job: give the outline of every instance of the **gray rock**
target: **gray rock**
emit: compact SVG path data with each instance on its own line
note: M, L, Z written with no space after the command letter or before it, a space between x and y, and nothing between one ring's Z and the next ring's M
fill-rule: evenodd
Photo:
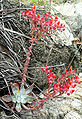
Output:
M76 112L75 111L71 111L65 115L64 119L82 119L80 115Z
M46 119L47 119L48 116L49 118L50 119L81 119L82 117L82 111L81 113L82 109L82 101L79 99L77 99L73 97L69 96L69 98L65 97L67 98L61 98L61 97L57 99L50 100L50 102L45 104L44 108L40 111L44 114L42 115L46 114ZM46 109L46 113L45 111Z
M58 44L61 44L62 46L66 45L67 46L71 46L72 44L73 39L74 41L73 33L72 35L71 30L65 21L64 21L59 18L59 21L61 21L61 23L65 24L65 31L63 32L57 31L55 36L55 34L54 34L50 37L54 40L55 38L55 42Z
M79 31L80 31L82 27L82 21L81 23L82 19L82 2L80 2L76 4L71 4L67 3L55 6L52 4L52 9L56 12L54 13L63 17L61 18L65 18L64 19L68 25L69 25L74 36L78 35L75 33Z
M79 77L82 78L82 71L80 74L79 72Z

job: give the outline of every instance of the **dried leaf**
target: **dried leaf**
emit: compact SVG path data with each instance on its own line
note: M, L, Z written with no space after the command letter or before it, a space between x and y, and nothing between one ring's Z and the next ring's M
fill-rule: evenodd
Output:
M30 110L30 108L29 108L23 104L22 103L23 108L27 110Z
M11 96L7 95L3 95L5 96L2 96L2 99L6 102L11 102L12 100Z
M17 90L19 90L19 85L20 84L16 83L11 84L17 88Z
M32 103L36 98L32 96L27 95L27 98L26 99L28 103Z

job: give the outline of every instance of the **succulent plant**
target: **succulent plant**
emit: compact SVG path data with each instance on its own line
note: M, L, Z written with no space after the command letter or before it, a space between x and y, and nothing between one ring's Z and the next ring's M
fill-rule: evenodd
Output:
M13 95L9 96L11 95L6 95L2 96L2 99L6 102L11 102L11 100L14 104L15 102L15 109L19 112L20 112L22 108L21 105L24 107L26 106L23 104L29 103L33 103L31 102L36 99L34 98L36 97L28 95L31 94L33 87L34 84L33 84L29 87L26 89L24 88L24 84L21 84L21 86L19 90L19 85L16 83L15 83L11 85L11 90L12 88Z

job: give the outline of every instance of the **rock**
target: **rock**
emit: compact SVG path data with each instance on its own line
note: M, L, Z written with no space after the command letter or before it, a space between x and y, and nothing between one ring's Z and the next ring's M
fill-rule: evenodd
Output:
M50 36L53 38L51 39L56 39L56 43L65 46L65 45L69 47L71 45L75 46L74 47L74 50L73 48L75 56L73 57L73 55L71 56L69 60L73 58L74 64L76 69L77 69L78 74L80 72L82 72L82 60L81 56L82 58L81 53L82 55L81 49L81 45L80 47L82 40L81 42L82 37L81 39L82 33L81 34L82 30L81 32L82 26L82 6L81 8L82 2L80 2L76 4L71 4L67 3L55 6L54 5L52 2L51 12L54 18L54 15L57 16L55 15L59 16L59 20L66 25L66 30L63 32L58 34L57 32L56 36L54 35ZM72 42L76 36L77 36L77 38L79 41L78 40L76 45L75 42ZM72 63L71 61L71 65L73 65ZM71 9L71 13L70 11ZM60 18L61 16L61 20Z
M82 119L80 115L76 112L75 111L71 111L65 115L64 119Z
M59 20L61 23L65 24L65 31L61 33L61 32L58 31L56 32L56 35L54 34L51 36L52 39L56 39L56 42L57 44L62 44L63 45L69 46L72 45L72 42L74 40L73 34L71 33L71 30L67 22L66 22L65 19L62 18L62 16L60 14L64 14L63 17L65 15L64 12L63 13L61 13L63 10L62 11L63 7L65 7L65 9L64 9L65 10L67 6L63 6L63 5L57 5L57 6L54 6L52 4L51 13L53 15L53 20L55 17L54 17L54 13L55 15L59 16L58 18L59 18ZM61 16L61 19L60 16ZM68 8L69 9L69 8ZM56 10L56 11L55 11ZM67 10L68 11L68 10ZM54 11L55 11L55 12ZM69 13L70 14L70 13Z
M44 109L39 110L41 111L37 113L39 114L36 116L36 119L48 119L46 118L53 119L82 119L82 105L81 107L82 103L81 97L79 100L76 96L76 98L74 97L70 97L70 95L68 99L66 96L66 98L61 96L61 97L53 99L51 100L50 98L49 102L46 102L43 108ZM38 112L34 111L34 115L38 114L36 113ZM35 119L31 117L30 117L29 119Z
M0 110L0 117L1 119L5 119L4 115L6 115L4 111Z
M48 101L50 102L45 104L43 109L40 110L43 115L42 118L43 119L49 118L50 119L82 119L82 98L81 100L82 97L78 98L77 96L75 97L74 98L71 94L70 96L66 96L66 97L61 96L61 97L50 100ZM38 118L40 119L42 117ZM76 92L75 93L76 95Z
M67 46L71 46L72 44L73 39L74 40L73 34L71 33L71 29L70 28L65 21L59 18L59 21L61 21L61 23L65 24L65 30L66 31L62 32L57 31L56 34L55 36L55 34L51 35L51 37L54 41L55 39L55 41L57 44L61 44L62 46L66 45Z
M52 4L52 8L55 12L56 16L57 15L63 16L61 17L64 18L64 19L69 26L70 26L71 30L72 34L73 32L74 37L77 36L77 35L81 29L82 27L82 21L81 23L82 19L82 2L80 2L76 4L71 4L67 3L55 6ZM71 9L71 13L70 11Z
M79 72L79 77L82 78L82 71L80 74Z
M82 44L82 30L81 30L78 35L79 39L81 42Z
M63 65L60 67L54 67L54 70L53 70L55 74L60 73L62 73L65 69L65 68L68 64L69 66L70 57L74 56L73 55L73 47L69 46L70 47L66 46L62 46L60 43L60 45L55 43L53 47L52 51L49 57L48 59L48 57L50 50L51 46L51 44L49 43L48 44L50 47L49 49L46 45L40 44L41 45L37 44L37 45L34 49L33 51L34 57L32 57L30 64L31 66L35 66L35 69L30 70L30 73L33 74L34 74L34 76L32 75L30 76L34 77L35 81L38 85L39 87L43 87L41 86L43 85L47 86L47 81L45 73L43 72L41 68L38 67L42 67L46 66L47 60L48 62L48 66L52 66L60 64L64 64L65 62L66 66L65 66ZM45 40L48 42L48 41L50 42L52 40L50 39ZM39 68L36 68L37 67Z

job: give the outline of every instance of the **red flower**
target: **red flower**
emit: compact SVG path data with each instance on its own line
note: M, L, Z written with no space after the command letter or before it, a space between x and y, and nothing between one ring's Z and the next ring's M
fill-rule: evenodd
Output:
M56 92L58 91L54 90L54 94L58 93Z
M79 80L78 74L75 78L75 82L80 83L82 82L80 81Z
M73 72L72 71L72 65L69 69L69 73Z
M48 73L52 72L53 68L51 69L50 70L49 68Z
M56 88L60 87L59 86L58 82L56 85Z
M67 93L67 95L70 95L70 93Z
M56 21L54 22L58 21L58 17L56 16L54 21Z
M78 81L77 83L79 84L82 83L82 81Z
M21 15L24 16L24 14L25 13L21 12Z
M46 21L45 20L44 17L42 17L40 22L42 23Z
M75 70L72 70L73 75L75 72Z
M34 9L36 9L35 6L34 4Z
M72 88L75 88L76 86L76 84L74 84L73 83Z
M48 66L46 64L45 68L42 68L43 71L45 71L45 73L48 73Z
M58 21L57 24L58 26L60 23L60 21Z
M29 11L29 9L27 9L24 14L26 17L28 15Z
M78 74L75 78L75 80L78 80L79 79Z
M76 90L71 90L70 92L71 94Z
M65 28L64 28L61 30L65 31Z
M66 87L69 89L70 85L69 83Z
M71 80L73 80L73 76L71 76Z
M55 74L53 74L52 72L48 74L47 77L48 83L50 87L53 82L54 82Z
M40 14L38 14L37 17L40 18Z
M54 24L53 27L53 29L56 29L57 28L57 24Z
M72 82L72 81L70 81L69 83L71 86Z
M48 13L48 15L50 15L50 11L46 13Z

